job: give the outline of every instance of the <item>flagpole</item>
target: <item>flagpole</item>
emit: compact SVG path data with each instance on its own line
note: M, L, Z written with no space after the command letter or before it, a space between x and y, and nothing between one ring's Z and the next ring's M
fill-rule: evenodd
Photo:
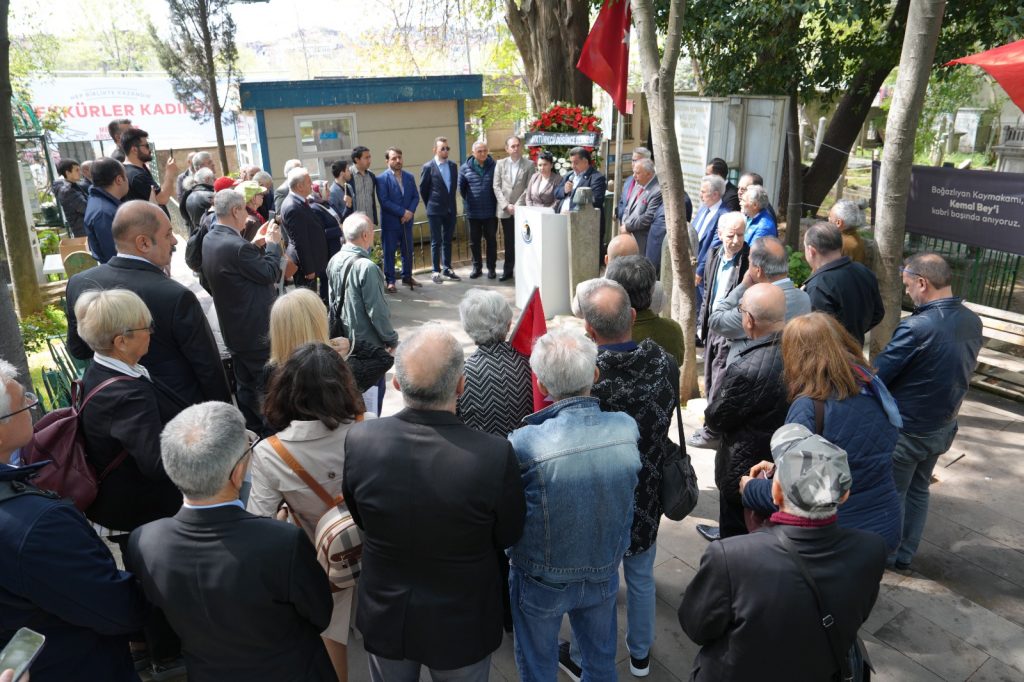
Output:
M621 177L622 173L621 158L622 152L624 129L623 114L620 110L617 117L615 155L615 200L617 206L621 199L622 194L622 181ZM617 229L619 225L617 211L614 211L615 219L614 224ZM616 111L614 104L613 105L613 111Z

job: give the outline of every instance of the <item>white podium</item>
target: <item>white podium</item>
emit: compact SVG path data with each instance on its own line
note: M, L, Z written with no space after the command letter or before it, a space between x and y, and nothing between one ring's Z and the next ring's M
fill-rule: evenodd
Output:
M569 250L569 220L567 215L555 213L549 208L517 206L515 214L515 264L516 306L522 309L528 302L534 288L539 288L546 319L550 319L559 314L571 314L570 295Z

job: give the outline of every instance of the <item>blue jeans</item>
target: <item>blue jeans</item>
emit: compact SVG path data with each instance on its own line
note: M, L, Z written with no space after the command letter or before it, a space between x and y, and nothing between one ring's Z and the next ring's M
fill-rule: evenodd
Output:
M648 656L654 639L656 596L653 572L656 555L656 545L652 545L649 549L637 554L623 557L623 572L627 588L627 627L626 642L631 658L642 659ZM581 660L580 651L573 631L570 650L572 660L580 666Z
M510 571L510 594L515 636L515 657L521 680L525 682L549 682L557 678L558 664L558 634L564 614L568 614L573 631L578 639L582 656L583 677L590 682L615 682L617 678L615 667L616 635L617 629L615 603L618 586L618 574L613 574L608 580L597 582L580 581L558 585L542 583L523 573L513 566Z
M893 473L897 491L901 498L903 514L901 543L894 555L895 562L904 565L910 564L917 550L922 537L928 511L930 478L938 457L949 449L957 432L957 423L953 421L937 430L920 434L900 432L893 454Z
M455 228L455 215L427 215L431 237L431 252L433 272L441 272L442 268L451 269L452 241Z
M396 280L395 263L395 252L400 248L402 260L402 269L401 276L403 280L411 278L413 257L412 250L412 220L398 228L382 230L382 248L385 279L388 284L394 284Z

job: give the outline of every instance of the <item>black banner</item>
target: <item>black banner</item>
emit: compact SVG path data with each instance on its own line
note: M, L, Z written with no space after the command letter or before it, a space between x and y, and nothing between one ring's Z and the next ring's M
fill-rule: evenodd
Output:
M597 147L600 142L601 136L598 132L554 132L542 131L528 133L525 137L524 144L528 147L544 146L549 145L564 146Z
M912 169L906 224L906 232L1017 254L1024 255L1024 174L923 166L914 165ZM876 216L875 205L880 163L875 161L872 166L872 191L871 195L872 217Z

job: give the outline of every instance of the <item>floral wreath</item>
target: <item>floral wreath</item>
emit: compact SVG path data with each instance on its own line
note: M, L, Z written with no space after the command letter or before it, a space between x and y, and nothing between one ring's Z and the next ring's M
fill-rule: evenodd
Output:
M580 106L556 100L547 110L540 113L536 119L529 124L529 132L561 132L584 133L602 133L601 118L595 114L591 107ZM569 171L571 164L568 158L568 152L573 147L565 145L549 145L528 147L531 160L535 163L541 151L549 151L555 159L554 171L561 175ZM593 146L582 146L591 152L593 164L599 168L601 159Z

